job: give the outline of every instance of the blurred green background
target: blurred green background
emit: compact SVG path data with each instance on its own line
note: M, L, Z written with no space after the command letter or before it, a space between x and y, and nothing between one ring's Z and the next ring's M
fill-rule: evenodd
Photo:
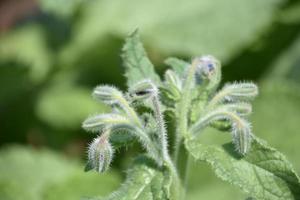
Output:
M92 88L101 83L115 84L122 89L126 89L124 71L120 57L120 51L126 35L138 28L146 49L158 72L162 74L166 67L163 63L164 59L170 56L175 56L189 61L192 57L209 53L220 59L223 65L223 81L252 80L260 86L260 94L254 103L254 113L251 117L254 133L284 153L293 164L297 172L300 173L300 159L299 155L300 137L300 0L192 0L188 1L170 0L1 0L0 5L0 200L80 199L80 197L106 195L118 187L125 177L124 172L138 151L137 145L119 149L110 171L103 175L83 172L86 146L94 136L81 130L81 123L88 115L107 110L105 106L95 102L90 95ZM192 163L187 200L208 199L244 199L244 195L237 189L217 179L207 166Z

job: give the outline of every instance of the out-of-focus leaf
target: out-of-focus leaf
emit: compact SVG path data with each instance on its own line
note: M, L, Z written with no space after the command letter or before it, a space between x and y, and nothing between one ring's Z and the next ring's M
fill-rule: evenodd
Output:
M140 81L144 79L150 79L154 82L158 84L160 81L159 76L155 73L154 68L151 62L148 58L146 53L141 42L137 31L136 31L130 35L126 40L125 44L123 48L123 52L122 56L124 64L126 69L127 85L131 86Z
M73 16L79 7L82 2L82 0L71 0L73 1L65 0L39 0L39 4L42 10L48 13L50 13L64 18Z
M291 24L296 24L300 22L300 4L299 2L296 4L292 4L292 6L288 7L289 8L283 10L279 15L279 17L278 21L282 23Z
M299 122L300 116L300 89L299 85L287 80L275 79L276 80L261 82L260 94L254 102L253 109L254 109L253 116L251 116L251 120L253 123L254 132L257 133L275 147L284 153L292 162L295 166L298 172L300 172L300 164L298 146L299 146L300 136L299 132L300 126Z
M139 28L147 45L152 47L158 52L162 52L166 54L178 54L190 56L196 56L203 53L210 53L225 61L259 37L269 26L274 13L284 0L268 0L264 1L256 0L251 1L241 0L231 0L227 1L217 0L213 1L205 0L199 1L195 0L189 1L170 0L164 1L159 0L147 1L142 0L116 1L106 1L96 0L88 2L82 12L83 17L76 28L76 34L71 45L79 48L72 48L77 54L88 48L96 40L108 34L116 34L123 37L133 30Z
M33 149L19 146L10 146L12 147L1 149L0 154L0 199L11 200L19 200L28 199L32 200L53 199L80 199L80 195L105 195L112 191L119 184L119 177L113 173L101 175L95 174L88 175L82 171L82 166L75 162L67 159L48 150L42 150L38 151Z
M90 90L85 88L71 87L52 87L47 90L45 90L38 101L36 110L38 117L48 124L56 128L76 129L80 128L82 122L85 118L91 114L105 111L107 108L102 104L98 102L91 98Z
M252 147L250 151L244 158L237 155L232 144L224 145L223 148L215 145L208 145L200 143L201 142L191 140L186 143L186 147L194 158L208 163L212 168L218 177L238 187L250 195L258 199L298 199L300 196L300 185L299 178L292 167L290 163L286 160L285 156L276 150L270 147L263 141L255 137L252 143Z
M41 28L36 25L28 25L10 32L0 38L0 59L3 62L14 62L22 64L20 65L28 66L30 70L30 78L35 82L39 82L45 78L51 66L51 62L52 57L51 53L47 48L46 41Z
M66 200L79 200L84 197L93 196L97 196L102 195L100 196L108 195L112 191L116 189L120 183L121 179L112 172L109 172L105 174L94 173L88 172L90 173L84 173L78 170L78 171L70 176L60 183L51 186L46 188L44 194L45 200L55 200L59 199Z
M274 64L269 72L267 72L264 78L268 80L273 79L287 79L295 81L299 83L300 85L300 53L299 55L300 49L300 35L299 35L297 40L292 44L290 48L289 48L281 55L275 60ZM300 11L299 14L300 16Z

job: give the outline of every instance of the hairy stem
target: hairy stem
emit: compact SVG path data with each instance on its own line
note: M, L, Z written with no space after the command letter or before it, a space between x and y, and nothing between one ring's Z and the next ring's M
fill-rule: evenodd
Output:
M191 95L192 89L194 82L194 78L196 70L196 66L197 67L195 62L193 62L189 68L183 87L183 90L182 97L178 105L177 110L178 110L177 117L177 122L178 124L176 132L175 143L175 147L174 152L173 159L177 167L178 165L178 158L181 151L185 152L184 151L184 146L182 142L182 137L188 137L188 117L189 107L191 103ZM185 172L185 167L181 167L180 173L181 177L184 176ZM188 159L184 157L189 156L184 154L183 152L183 160L184 160ZM182 164L185 165L185 163Z
M157 121L157 125L158 127L162 153L165 164L168 166L171 172L174 179L175 187L174 196L175 200L179 200L183 199L183 197L179 188L181 188L181 182L176 168L168 152L168 138L164 120L163 115L161 108L161 104L157 93L153 95L152 100L154 108L155 117Z

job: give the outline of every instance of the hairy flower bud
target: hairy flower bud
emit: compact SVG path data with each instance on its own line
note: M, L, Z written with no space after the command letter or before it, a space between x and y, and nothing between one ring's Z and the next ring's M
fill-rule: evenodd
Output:
M237 101L246 100L250 100L257 96L258 92L258 89L256 85L252 83L236 83L232 84L229 84L225 85L223 89L224 97L227 101Z
M251 129L250 125L247 121L243 120L241 120L241 121L233 123L232 127L232 131L233 142L236 148L237 152L238 152L243 155L244 155L250 150L251 142Z
M147 99L158 93L158 91L157 87L153 84L151 80L144 80L140 82L139 82L131 87L130 89L129 87L129 95L130 95L132 99L137 100Z
M130 125L130 120L127 118L121 115L117 114L102 114L98 115L92 116L88 118L83 122L82 126L85 130L93 132L97 132L101 131L106 127L112 127L116 125L126 125L126 124Z
M118 104L120 100L120 98L123 98L123 95L121 91L120 91L116 88L112 86L104 85L102 86L97 86L94 90L92 95L94 98L99 100L105 103L110 105L114 104Z
M114 150L111 144L109 143L108 136L107 134L102 134L101 136L95 139L94 140L89 147L88 152L88 164L91 166L88 166L92 169L94 169L100 173L107 171L113 158Z
M192 63L197 65L197 70L196 72L198 76L199 74L202 79L210 79L217 73L218 69L220 66L220 64L218 60L212 56L208 55L205 56L201 56L203 57L195 58Z

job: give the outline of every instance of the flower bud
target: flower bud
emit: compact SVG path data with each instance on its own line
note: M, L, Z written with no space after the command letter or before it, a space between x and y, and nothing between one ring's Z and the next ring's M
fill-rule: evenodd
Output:
M109 143L108 136L107 134L102 134L101 136L95 139L94 140L89 147L88 152L88 161L91 169L94 169L100 173L107 171L113 158L114 150L111 144Z
M256 85L252 83L233 83L235 84L231 84L225 85L223 89L221 90L224 94L224 98L228 101L241 101L250 100L257 96L258 92L258 89Z
M243 120L238 123L233 123L232 128L232 132L233 142L236 148L236 151L242 155L244 155L250 150L251 142L251 128L249 123L244 120Z
M116 88L112 86L109 86L105 85L103 86L99 86L95 88L92 95L94 98L99 100L105 103L110 105L119 103L120 98L123 98L123 95L121 91L120 91Z
M131 87L130 89L129 87L129 94L132 99L137 100L147 99L158 93L158 89L157 88L151 80L144 80L140 82L139 82Z
M210 55L205 55L207 56L201 56L203 57L196 58L193 60L193 64L197 65L197 69L196 74L200 76L203 79L208 79L210 80L217 72L220 65L219 61L217 59Z
M102 131L105 127L118 125L122 124L123 125L130 124L130 123L129 119L121 115L117 114L102 114L98 115L92 116L88 118L83 122L82 127L86 130L92 132L97 132Z

